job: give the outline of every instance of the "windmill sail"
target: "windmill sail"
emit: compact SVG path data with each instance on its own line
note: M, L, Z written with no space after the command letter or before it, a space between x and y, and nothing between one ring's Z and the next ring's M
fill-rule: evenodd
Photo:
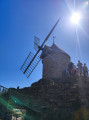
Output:
M38 51L40 44L40 39L36 37L34 37L34 48L37 52Z
M57 25L60 19L60 17L49 33L42 44L39 48L35 55L31 55L33 54L30 52L24 63L21 68L22 72L27 76L27 79L31 74L40 61L40 57L39 60L37 56L40 51L40 49L41 51L43 47L46 41L47 41L54 29Z
M40 61L40 57L36 57L33 61L30 66L25 73L25 77L26 75L27 79L36 67ZM20 69L21 69L21 70L23 73L31 61L34 56L34 55L31 51L28 56L24 62Z

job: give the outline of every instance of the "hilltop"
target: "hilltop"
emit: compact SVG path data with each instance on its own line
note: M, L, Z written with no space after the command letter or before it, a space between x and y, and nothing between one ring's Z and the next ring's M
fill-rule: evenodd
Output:
M52 80L54 79L41 79L38 81L32 84L31 87L27 87L22 89L18 89L10 88L7 93L8 94L10 94L9 97L10 95L9 100L7 97L7 101L11 101L8 103L10 104L16 108L25 109L26 111L26 116L30 116L26 118L24 118L29 120L32 116L32 120L34 119L35 120L39 119L43 120L47 119L45 120L74 120L76 116L76 113L79 115L77 115L79 118L80 114L80 113L78 114L77 112L82 109L83 107L83 113L85 109L86 110L88 111L89 107L88 102L89 104L89 78L86 78L82 76L74 76L70 77L63 77L58 79ZM5 96L4 94L3 96Z

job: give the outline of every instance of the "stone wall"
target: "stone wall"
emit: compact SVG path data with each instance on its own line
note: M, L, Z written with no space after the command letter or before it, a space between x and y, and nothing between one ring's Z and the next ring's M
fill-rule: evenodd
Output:
M68 65L70 61L70 57L65 54L62 53L58 54L60 53L55 53L54 51L54 53L47 55L43 60L43 78L52 79L52 78L55 79L56 78L57 79L61 77L64 70L67 69Z

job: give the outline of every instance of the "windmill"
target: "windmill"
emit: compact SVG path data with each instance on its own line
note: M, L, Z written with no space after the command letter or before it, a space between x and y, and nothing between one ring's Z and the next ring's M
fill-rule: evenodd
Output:
M27 78L28 78L34 70L40 61L42 59L38 56L37 56L40 51L42 50L45 43L48 39L57 25L60 19L61 18L59 18L49 33L43 42L41 46L39 46L39 38L35 37L34 40L34 44L35 48L37 51L35 55L31 52L29 54L23 64L20 69L23 73L23 75L24 73Z

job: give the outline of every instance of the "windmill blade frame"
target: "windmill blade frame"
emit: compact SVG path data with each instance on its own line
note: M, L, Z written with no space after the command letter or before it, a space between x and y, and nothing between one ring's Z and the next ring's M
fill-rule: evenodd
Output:
M28 78L36 67L40 61L42 59L38 56L36 56L36 57L33 61L28 69L25 73L25 76ZM24 71L25 70L32 59L34 55L32 52L30 52L23 64L20 69L23 73Z
M38 37L34 36L34 48L37 52L38 51L40 44L40 39Z

